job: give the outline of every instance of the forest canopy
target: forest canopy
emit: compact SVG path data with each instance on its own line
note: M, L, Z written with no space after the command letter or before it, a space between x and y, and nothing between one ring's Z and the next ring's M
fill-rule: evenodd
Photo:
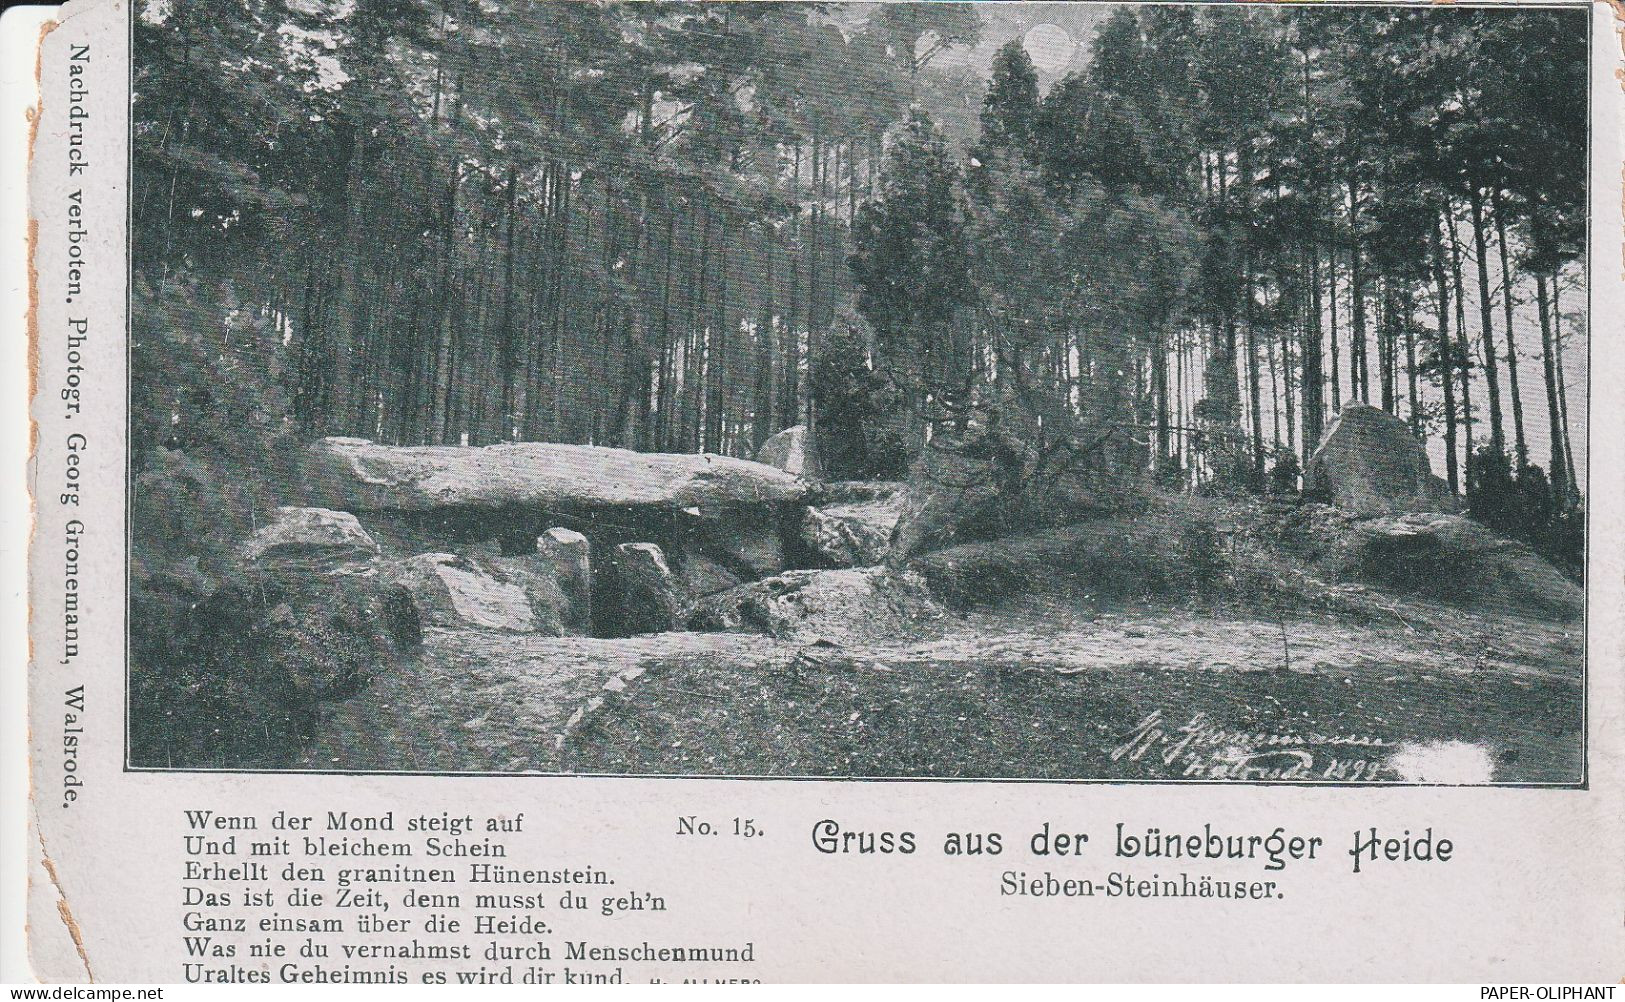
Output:
M750 456L776 430L811 423L841 477L899 477L928 441L993 443L1025 470L1053 457L1111 479L1149 478L1190 489L1296 490L1299 472L1340 402L1364 400L1405 419L1479 517L1508 529L1558 531L1579 509L1584 464L1586 12L1429 8L1163 6L1075 8L958 4L424 2L420 0L178 0L145 4L135 25L133 441L137 469L179 453L205 490L232 491L218 463L271 462L278 444L340 434L399 444L540 440Z

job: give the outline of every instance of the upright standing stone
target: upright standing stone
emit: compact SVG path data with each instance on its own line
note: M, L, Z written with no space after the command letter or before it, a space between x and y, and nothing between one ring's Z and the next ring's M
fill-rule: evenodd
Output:
M765 441L757 453L756 462L772 466L792 475L813 479L820 476L813 439L805 425L796 425L776 433Z
M625 636L678 629L682 604L679 589L661 548L652 542L618 543L613 554L609 586L600 592L607 601L600 604L598 623L600 635Z
M738 586L750 580L700 552L685 552L676 572L686 596L692 599L721 592Z
M591 627L591 598L592 572L589 540L583 534L566 528L557 527L546 530L536 541L538 555L553 568L558 583L568 602L564 627L573 634L587 634Z
M1351 402L1331 421L1310 460L1305 479L1305 496L1327 501L1347 511L1368 516L1423 512L1458 511L1459 503L1440 478L1433 475L1425 448L1401 419L1373 406Z

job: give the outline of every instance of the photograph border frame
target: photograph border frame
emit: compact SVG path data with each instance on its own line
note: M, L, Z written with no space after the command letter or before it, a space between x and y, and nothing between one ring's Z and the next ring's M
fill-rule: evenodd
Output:
M1579 732L1580 768L1578 781L1468 783L1328 780L1057 777L983 777L595 772L457 770L276 768L149 766L132 764L130 679L133 510L134 467L129 428L134 382L133 345L134 239L132 195L136 160L133 106L136 72L135 24L141 0L126 3L128 71L126 113L127 168L126 185L124 461L123 696L124 703L122 773L311 776L370 778L423 777L453 780L480 779L678 780L807 783L868 783L1110 786L1245 787L1299 788L1523 790L1585 791L1590 789L1592 624L1593 512L1591 489L1595 460L1593 431L1595 336L1594 169L1596 105L1593 92L1597 42L1593 0L1545 0L1529 3L1512 0L1466 0L1442 5L1431 0L1195 0L970 0L978 6L1173 6L1308 9L1333 8L1391 8L1578 11L1586 14L1585 277L1586 291L1584 555L1580 586L1583 592ZM885 2L928 3L934 0L881 0Z

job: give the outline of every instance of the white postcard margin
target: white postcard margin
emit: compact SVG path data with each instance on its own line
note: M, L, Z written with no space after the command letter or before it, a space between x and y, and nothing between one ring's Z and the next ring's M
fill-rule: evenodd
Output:
M37 442L29 470L37 505L32 574L30 944L34 972L42 981L174 981L182 958L179 923L182 808L268 813L275 809L525 811L536 822L519 852L589 862L657 887L683 907L682 928L758 943L760 978L805 981L1559 980L1616 982L1625 976L1625 467L1612 461L1611 433L1625 426L1625 225L1621 19L1604 3L1593 7L1592 288L1592 452L1589 553L1589 790L1274 787L327 776L124 773L123 767L124 277L126 0L74 0L45 40L40 122L30 194L37 225ZM1457 857L1444 867L1378 868L1355 877L1337 863L1294 873L1289 897L1266 910L1222 909L1197 901L1127 907L999 897L999 870L1043 867L1029 857L977 863L924 852L908 859L823 857L808 846L808 828L825 816L865 830L917 830L928 842L946 831L1002 830L1018 841L1044 823L1106 833L1112 824L1322 834L1337 854L1354 829L1430 826L1456 841ZM64 512L52 500L75 430L89 439L78 517L89 526L81 560L87 627L77 666L58 664ZM62 170L71 47L93 46L91 175L72 179ZM95 385L71 425L58 407L67 321L83 309L93 320L84 363ZM82 188L94 263L82 301L63 301L65 198ZM675 818L751 816L771 834L758 845L674 843ZM63 690L81 680L93 694L76 772L84 786L64 807Z

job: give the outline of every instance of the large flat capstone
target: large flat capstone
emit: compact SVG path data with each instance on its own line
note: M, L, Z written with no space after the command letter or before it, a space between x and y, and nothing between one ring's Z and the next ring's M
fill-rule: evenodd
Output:
M312 503L347 511L429 512L448 508L576 510L615 507L679 508L801 502L808 489L798 478L769 465L710 454L643 453L604 447L549 443L509 443L480 447L436 446L406 447L381 445L357 438L326 438L310 445L305 459L306 489Z

